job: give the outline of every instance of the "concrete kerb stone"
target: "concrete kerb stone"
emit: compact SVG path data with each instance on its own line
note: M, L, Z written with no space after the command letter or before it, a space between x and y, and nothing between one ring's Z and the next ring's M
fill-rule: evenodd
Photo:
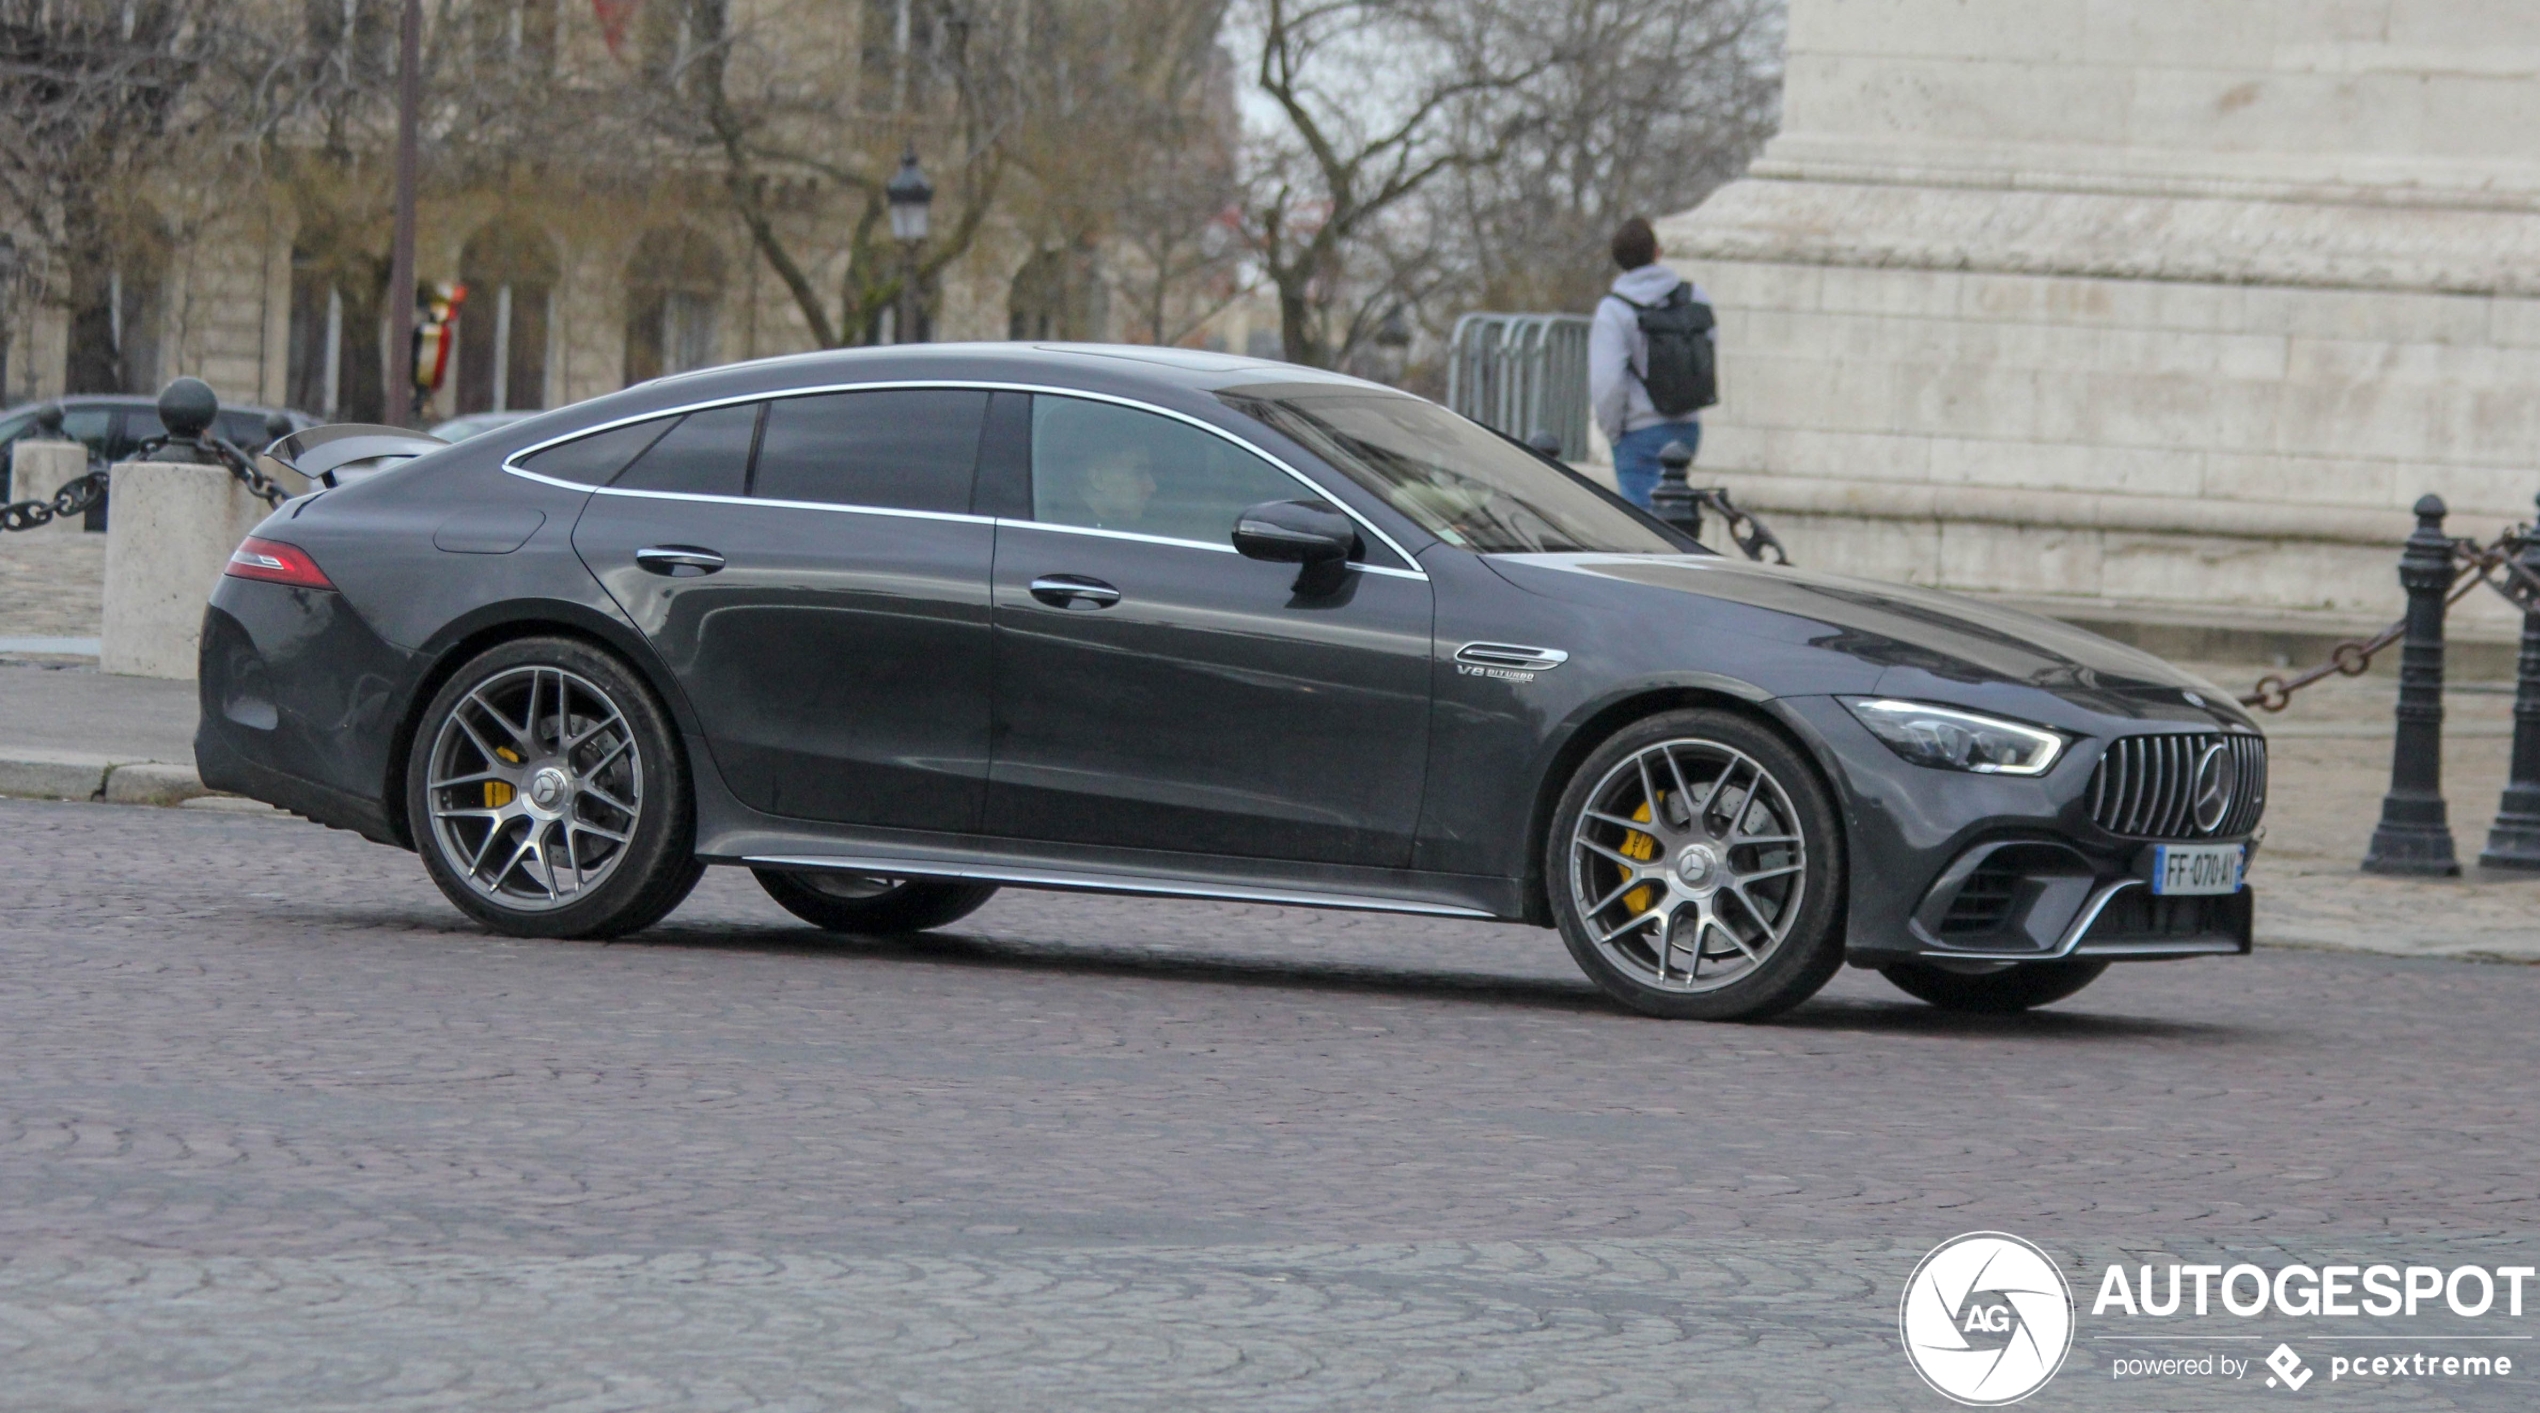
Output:
M16 749L0 751L0 796L174 806L194 799L214 796L191 765L148 761L127 761L87 754Z

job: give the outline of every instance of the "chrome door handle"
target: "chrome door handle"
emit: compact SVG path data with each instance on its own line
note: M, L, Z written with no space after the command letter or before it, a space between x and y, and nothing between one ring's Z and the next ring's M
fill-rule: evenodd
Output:
M1065 609L1086 610L1106 608L1119 602L1122 596L1119 590L1103 582L1082 575L1044 575L1030 582L1029 590L1034 598L1051 606Z
M634 552L637 565L648 572L670 577L694 577L713 573L724 567L726 562L723 556L711 550L692 546L667 545L641 548Z

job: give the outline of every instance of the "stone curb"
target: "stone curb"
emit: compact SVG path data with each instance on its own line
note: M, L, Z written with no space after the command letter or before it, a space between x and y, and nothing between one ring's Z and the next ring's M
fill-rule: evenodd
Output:
M0 796L60 800L100 800L111 803L174 806L191 799L215 795L203 785L193 765L148 761L134 761L87 754L0 748Z

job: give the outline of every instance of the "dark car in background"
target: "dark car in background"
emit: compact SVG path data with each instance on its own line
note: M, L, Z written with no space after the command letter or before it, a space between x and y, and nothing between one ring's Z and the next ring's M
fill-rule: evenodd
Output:
M129 458L144 441L164 434L154 397L128 394L83 394L49 400L63 408L63 436L88 446L92 462L111 463ZM215 419L213 433L249 452L260 450L274 437L267 423L278 414L292 432L320 424L318 419L302 412L250 405L224 406ZM26 403L0 413L0 451L35 431L37 414L46 403Z
M1716 556L1576 473L1428 402L1384 387L1279 363L1163 350L1005 345L899 347L785 358L672 377L497 429L285 505L241 546L205 615L197 760L204 780L419 853L445 897L488 928L519 936L615 936L666 916L710 864L746 866L787 910L841 932L906 932L952 922L1006 885L1395 911L1555 926L1588 976L1621 1002L1664 1017L1755 1018L1798 1004L1848 959L1941 1006L2008 1010L2069 996L2115 961L2246 953L2252 930L2244 867L2265 801L2265 739L2225 695L2154 658L2066 625L1943 594Z

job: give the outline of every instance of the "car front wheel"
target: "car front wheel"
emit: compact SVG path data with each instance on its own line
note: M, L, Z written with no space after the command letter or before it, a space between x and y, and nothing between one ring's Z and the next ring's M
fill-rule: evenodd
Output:
M1803 757L1771 729L1737 713L1704 709L1669 712L1634 724L1600 746L1576 769L1552 821L1545 869L1555 920L1574 958L1603 991L1636 1010L1668 1018L1751 1021L1806 1001L1832 977L1842 959L1843 843L1826 789Z
M568 638L529 638L498 645L466 663L442 685L420 719L408 762L406 803L411 831L434 882L455 906L492 930L523 937L607 938L651 926L683 901L703 872L693 852L694 819L688 778L664 709L630 669L599 648Z

